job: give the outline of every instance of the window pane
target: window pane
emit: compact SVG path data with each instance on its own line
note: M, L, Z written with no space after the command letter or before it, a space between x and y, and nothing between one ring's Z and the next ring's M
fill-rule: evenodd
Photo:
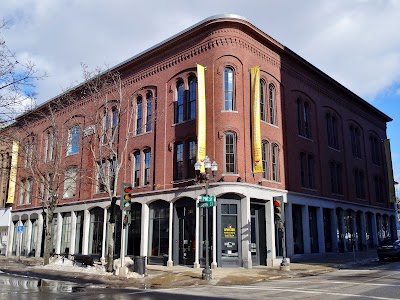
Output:
M79 152L79 148L80 132L80 127L76 126L71 128L70 127L68 134L68 146L67 155L70 155L75 154Z
M175 111L175 123L178 123L183 122L184 118L183 114L184 110L184 86L183 82L179 82L177 85L177 99L175 103L176 106Z
M233 70L229 68L225 68L224 73L224 109L227 110L234 110L233 87L234 83L233 82L234 79L233 74Z
M141 134L142 132L142 125L143 111L142 102L142 98L141 96L137 98L137 106L136 123L136 134Z
M147 95L146 99L147 101L147 108L146 125L146 132L148 132L152 130L152 103L153 97L151 92L150 91Z
M188 108L188 112L187 117L190 121L190 119L194 119L196 116L196 97L197 93L196 86L196 80L193 76L189 81L189 91Z

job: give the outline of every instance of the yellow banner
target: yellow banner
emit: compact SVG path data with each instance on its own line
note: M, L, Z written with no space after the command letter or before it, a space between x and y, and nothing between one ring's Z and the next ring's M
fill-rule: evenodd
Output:
M205 67L201 66L202 65L197 64L198 87L197 88L198 92L197 105L197 137L198 141L197 146L197 161L198 159L202 165L200 170L203 174L205 171L204 165L204 161L206 154L206 110L205 87Z
M252 67L251 70L251 95L252 111L251 115L252 117L252 143L253 173L258 173L263 172L262 159L261 143L260 122L260 67Z
M12 153L11 164L9 180L8 197L6 203L10 203L10 204L14 203L15 191L16 182L17 168L18 158L19 146L18 142L14 141L13 140Z
M390 140L388 139L384 139L384 147L385 151L386 161L388 176L389 194L389 198L390 202L396 202L396 197L395 192L394 181L393 172L391 155L390 144Z

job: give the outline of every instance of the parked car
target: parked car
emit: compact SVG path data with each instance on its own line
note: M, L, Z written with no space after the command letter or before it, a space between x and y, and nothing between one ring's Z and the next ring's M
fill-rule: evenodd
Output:
M377 253L379 260L380 261L384 261L385 258L393 258L395 257L400 258L400 239L384 239L379 245L377 249Z

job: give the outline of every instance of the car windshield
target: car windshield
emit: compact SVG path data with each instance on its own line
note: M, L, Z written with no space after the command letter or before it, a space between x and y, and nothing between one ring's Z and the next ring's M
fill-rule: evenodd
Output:
M399 244L400 240L392 239L385 239L387 240L383 240L381 243L381 246L385 246L395 244L393 243Z

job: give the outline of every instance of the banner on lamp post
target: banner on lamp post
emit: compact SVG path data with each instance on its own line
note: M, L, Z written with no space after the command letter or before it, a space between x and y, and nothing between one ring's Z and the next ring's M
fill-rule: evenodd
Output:
M205 172L204 164L204 160L206 155L206 110L205 87L205 67L198 64L197 65L198 86L197 111L197 158L201 163L201 167L200 172L203 173Z
M252 124L252 149L253 169L253 173L258 173L263 172L262 159L261 143L260 122L260 68L259 66L251 68L251 96L252 110L251 114Z
M10 171L9 182L8 191L8 195L6 203L10 204L14 203L15 192L16 182L17 169L18 159L19 145L17 141L13 141L12 149L12 153Z

